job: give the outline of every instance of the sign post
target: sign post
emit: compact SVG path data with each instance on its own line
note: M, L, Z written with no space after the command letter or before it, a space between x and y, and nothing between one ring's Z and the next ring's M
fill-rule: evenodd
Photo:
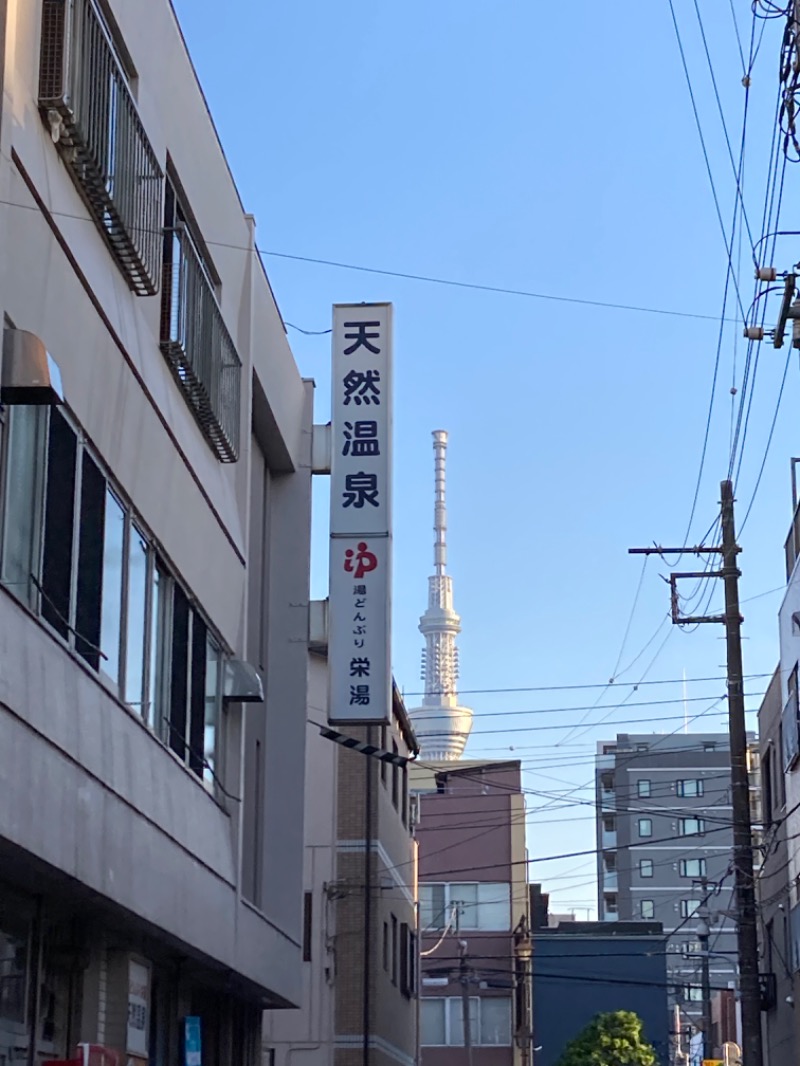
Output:
M332 352L331 484L328 663L329 671L329 722L339 724L381 724L391 720L392 687L390 653L392 490L392 307L390 303L338 305L333 307Z

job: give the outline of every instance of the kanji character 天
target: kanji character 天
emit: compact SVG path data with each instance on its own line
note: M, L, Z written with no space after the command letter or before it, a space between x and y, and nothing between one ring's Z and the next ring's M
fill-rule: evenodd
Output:
M352 329L357 332L345 333L345 339L355 341L350 347L344 349L344 355L351 355L359 348L363 346L374 354L379 354L380 348L369 342L380 338L380 332L368 332L380 327L380 321L365 321L363 322L344 322L345 329Z

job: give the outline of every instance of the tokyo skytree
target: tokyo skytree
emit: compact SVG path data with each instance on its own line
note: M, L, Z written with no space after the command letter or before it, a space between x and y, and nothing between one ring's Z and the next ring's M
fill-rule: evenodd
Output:
M428 580L428 606L420 620L419 628L425 639L422 663L422 678L424 682L424 697L421 706L409 712L420 746L420 758L430 761L456 761L462 756L472 725L473 711L458 704L457 684L459 671L456 638L461 629L460 618L453 608L453 594L452 577L446 573L446 538L447 524L445 495L447 431L433 431L433 445L435 458L434 573Z

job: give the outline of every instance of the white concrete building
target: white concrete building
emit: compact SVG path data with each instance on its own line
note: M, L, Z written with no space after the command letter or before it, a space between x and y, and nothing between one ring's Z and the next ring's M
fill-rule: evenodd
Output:
M307 663L312 385L301 379L255 245L255 222L243 209L169 0L0 0L0 310L4 317L0 443L0 932L0 1064L74 1058L78 1044L102 1046L92 1061L170 1063L255 1064L260 1058L261 1008L297 1005L302 997L302 843Z

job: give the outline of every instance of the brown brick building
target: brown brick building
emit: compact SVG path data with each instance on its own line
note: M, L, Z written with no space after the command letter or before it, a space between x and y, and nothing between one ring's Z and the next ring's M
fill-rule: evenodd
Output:
M265 1060L279 1066L414 1066L417 1061L417 970L418 948L416 908L417 856L413 832L407 770L341 747L320 736L319 730L309 724L305 840L305 984L302 1011L295 1013L267 1013L265 1027ZM346 727L347 735L405 756L416 754L417 744L399 692L395 689L391 727ZM324 655L311 655L309 682L309 720L325 723L327 713L327 673Z
M470 1066L523 1066L530 1058L531 1037L529 956L526 960L529 901L526 880L525 817L520 761L458 762L413 770L412 784L420 805L418 826L421 963L420 1034L422 1066L461 1066L465 1061L464 990L468 995L471 1042Z

